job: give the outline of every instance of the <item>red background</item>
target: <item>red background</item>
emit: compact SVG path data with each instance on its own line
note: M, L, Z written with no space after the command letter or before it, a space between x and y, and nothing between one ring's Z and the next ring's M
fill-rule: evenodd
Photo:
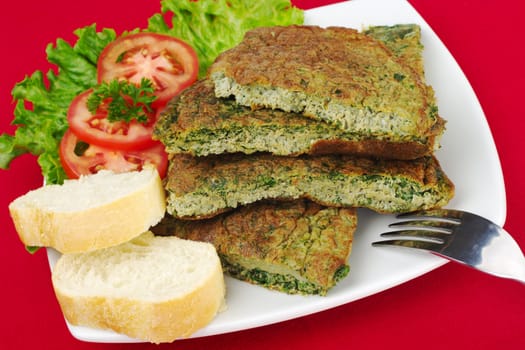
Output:
M462 266L450 264L400 286L337 308L286 322L224 335L179 341L159 346L148 344L97 344L81 342L73 338L68 331L52 290L45 251L41 250L34 255L28 254L18 239L8 214L7 204L15 198L42 184L40 170L33 156L24 156L13 162L10 171L0 170L1 197L0 210L1 225L0 240L1 312L0 349L34 348L43 349L149 349L166 348L189 349L283 349L287 348L360 349L388 348L511 349L525 349L525 286L479 273ZM439 1L411 0L411 4L415 7L447 46L470 81L482 105L495 139L502 165L506 184L508 209L505 227L525 248L525 187L522 172L524 142L522 136L524 127L523 96L525 76L525 29L525 3L521 0L494 1L460 0L443 0ZM99 28L112 27L118 31L147 26L146 19L161 8L156 0L143 1L95 0L84 2L57 0L39 1L32 0L3 3L0 13L2 69L0 84L0 132L14 132L10 124L13 109L10 92L15 83L37 69L48 70L44 51L47 44L60 37L72 41L74 29L96 22ZM295 0L295 4L304 9L335 2L324 0Z

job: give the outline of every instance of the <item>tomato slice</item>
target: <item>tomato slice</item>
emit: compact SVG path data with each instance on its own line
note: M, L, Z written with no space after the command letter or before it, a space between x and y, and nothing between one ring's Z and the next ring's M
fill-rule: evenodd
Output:
M98 83L118 79L127 80L138 85L143 77L152 81L157 99L154 103L154 107L163 107L168 100L193 83L197 79L198 71L198 62L197 55L194 49L186 43L174 37L153 33L143 32L121 36L104 48L100 55L98 62Z
M152 112L150 120L146 123L141 123L134 120L128 123L123 121L111 122L107 119L107 113L102 109L93 115L88 109L86 103L93 90L90 89L77 96L72 102L68 110L67 119L71 130L82 140L88 143L103 147L125 150L146 148L152 146L155 142L152 138L153 127L156 119L156 114Z
M166 174L168 163L168 158L163 144L157 142L151 147L145 149L125 151L105 148L80 141L70 128L68 129L61 140L59 151L60 159L67 176L70 178L77 178L81 175L93 174L102 169L111 170L115 172L125 172L129 171L140 170L147 166L155 166L162 179Z

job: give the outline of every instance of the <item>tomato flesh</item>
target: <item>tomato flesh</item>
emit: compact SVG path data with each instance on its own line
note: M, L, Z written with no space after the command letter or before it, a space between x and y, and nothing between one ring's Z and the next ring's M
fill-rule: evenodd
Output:
M59 151L61 163L66 173L69 178L77 178L83 175L93 174L103 169L111 170L115 172L124 172L140 170L148 166L155 166L161 178L165 177L167 170L168 162L168 158L163 144L156 142L151 147L138 150L130 150L126 151L106 148L83 142L73 133L71 129L68 129L61 140ZM84 146L84 150L78 151L82 146Z
M156 167L162 178L167 174L168 158L163 144L152 139L153 128L159 113L170 99L197 80L198 72L198 62L196 53L193 48L184 42L171 36L143 32L134 34L123 35L108 45L100 54L97 67L97 79L99 83L124 80L139 85L144 78L150 80L153 85L156 98L152 105L153 110L148 115L148 120L145 124L134 120L130 122L120 121L112 122L108 120L106 107L103 103L96 112L91 113L87 107L87 102L93 90L91 89L79 95L72 101L67 114L69 128L61 141L59 152L63 167L70 178L76 178L84 174L92 174L104 169L120 172L139 170L146 166L152 165Z
M134 120L128 123L123 121L111 122L107 119L107 113L102 107L93 115L88 109L86 103L92 91L91 89L80 94L72 101L67 114L67 119L71 130L82 140L90 144L111 148L116 148L124 150L137 149L151 147L155 142L151 138L156 117L155 113L152 113L147 123L141 123Z
M153 84L157 98L153 107L162 107L174 96L197 80L198 72L198 60L195 50L184 42L176 38L166 35L144 32L121 36L107 46L101 53L98 63L98 83L110 81L114 79L126 80L139 85L142 78L148 78Z

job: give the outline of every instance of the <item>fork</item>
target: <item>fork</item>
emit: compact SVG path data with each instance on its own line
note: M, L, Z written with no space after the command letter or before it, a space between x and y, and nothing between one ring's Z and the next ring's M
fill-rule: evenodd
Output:
M396 217L409 220L392 223L388 227L406 227L407 229L382 233L381 237L391 237L396 239L373 242L372 246L396 246L414 248L428 251L452 261L458 262L492 275L516 280L525 284L525 258L519 246L512 236L501 227L487 219L475 214L458 210L434 209L401 214Z

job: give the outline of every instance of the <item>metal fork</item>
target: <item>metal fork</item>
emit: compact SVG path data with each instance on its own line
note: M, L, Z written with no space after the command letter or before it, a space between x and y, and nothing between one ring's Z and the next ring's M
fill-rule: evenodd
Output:
M396 217L410 220L392 223L389 227L404 227L408 229L382 233L381 237L399 237L395 239L373 242L372 246L395 246L415 248L425 250L450 260L464 264L492 275L516 280L525 284L525 258L519 246L509 233L494 223L476 214L458 210L437 209L401 214Z

